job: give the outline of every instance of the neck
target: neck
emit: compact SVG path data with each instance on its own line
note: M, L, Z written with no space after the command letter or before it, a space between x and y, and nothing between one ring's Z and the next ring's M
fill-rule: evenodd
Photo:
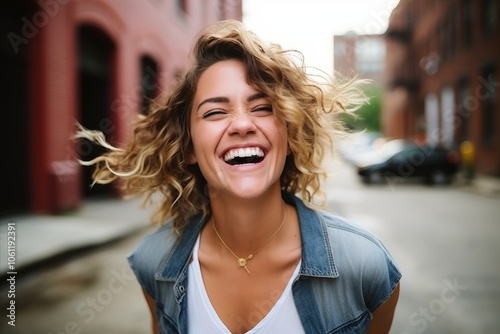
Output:
M211 199L211 206L213 218L210 224L216 224L217 230L221 237L225 242L234 252L240 256L246 256L253 252L273 234L278 229L284 218L283 203L281 196L281 190L278 188L269 192L258 198L248 199L230 199L220 196Z

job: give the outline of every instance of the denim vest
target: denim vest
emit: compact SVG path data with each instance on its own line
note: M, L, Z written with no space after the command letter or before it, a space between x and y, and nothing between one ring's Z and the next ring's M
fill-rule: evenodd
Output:
M313 334L332 333L366 333L373 311L388 299L401 277L399 270L387 250L374 235L338 216L309 208L298 198L290 194L284 193L284 200L295 207L298 213L302 244L302 258L300 272L292 287L295 303L305 332ZM147 236L128 257L129 263L142 287L156 301L156 314L161 334L188 333L187 318L188 269L194 244L206 220L199 216L193 216L180 238L173 230L171 223L167 223L151 235Z

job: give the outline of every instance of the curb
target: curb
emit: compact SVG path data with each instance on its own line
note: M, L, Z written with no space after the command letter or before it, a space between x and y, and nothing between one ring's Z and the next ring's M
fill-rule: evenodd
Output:
M482 195L490 197L500 197L500 178L496 178L492 176L484 175L476 175L474 178L470 179L465 178L461 173L457 177L457 184L466 187L470 191Z
M66 254L70 255L78 251L100 246L128 236L150 226L149 219L151 213L146 210L140 209L140 202L136 200L102 200L86 203L83 208L71 213L60 215L20 215L0 218L0 242L2 249L0 261L0 276L8 272L12 272L35 267L56 258L62 258Z

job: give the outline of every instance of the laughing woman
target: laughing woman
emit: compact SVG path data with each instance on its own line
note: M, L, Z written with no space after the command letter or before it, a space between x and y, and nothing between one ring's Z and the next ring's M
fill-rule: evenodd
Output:
M162 195L155 219L163 223L156 232L146 237L129 256L129 262L142 288L152 314L154 333L375 333L388 333L398 298L400 273L390 254L375 236L340 217L319 209L313 203L320 189L322 159L340 128L334 118L360 101L356 83L345 86L320 84L311 79L298 59L278 46L265 44L236 21L223 21L209 27L200 35L194 47L192 65L166 99L157 103L157 108L138 121L132 139L126 148L120 149L109 146L98 132L81 129L76 137L89 139L108 147L110 151L86 164L95 164L94 180L98 183L108 183L119 179L129 194Z

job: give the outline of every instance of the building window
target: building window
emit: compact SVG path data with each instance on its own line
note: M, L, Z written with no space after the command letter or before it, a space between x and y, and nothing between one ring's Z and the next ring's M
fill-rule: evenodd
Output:
M441 54L444 59L451 59L455 55L456 49L457 23L457 19L456 8L457 7L453 6L449 8L447 15L444 16L442 22L440 22L440 32Z
M455 111L454 97L455 93L451 87L447 86L442 89L441 94L441 133L441 144L446 147L452 147L454 143L454 137Z
M483 5L483 18L482 22L483 26L483 31L484 35L490 35L493 31L495 29L497 18L497 11L496 6L497 8L497 0L484 0Z
M182 12L183 13L187 15L188 13L188 3L187 5L188 0L177 0L177 6Z
M149 111L150 105L153 100L157 95L159 90L158 83L158 68L156 62L151 58L147 56L143 56L141 59L141 80L140 84L141 88L141 113L146 115Z
M482 104L482 145L489 146L493 145L496 133L495 132L495 127L496 121L495 117L496 99L496 90L494 76L494 68L492 64L489 64L484 67L482 71L482 75L479 77L480 83L483 87L481 96Z
M470 47L472 45L473 39L473 1L471 0L463 0L462 4L463 6L462 10L463 20L463 42L466 47Z
M451 59L455 54L456 49L457 23L457 16L456 11L457 11L455 6L450 7L448 22L447 24L448 26L449 41L448 50L448 54Z
M433 93L428 93L425 97L425 112L426 128L426 132L427 142L431 145L435 146L435 145L439 144L440 133L439 128L439 105L437 96Z
M468 78L464 78L459 81L458 86L458 93L459 105L457 110L458 114L458 119L460 120L459 137L460 142L470 139L470 120L474 105L472 104L473 102L470 97L470 90Z
M448 34L447 30L448 30L447 20L445 19L444 21L440 23L438 31L439 31L439 37L441 50L440 52L443 61L448 59L449 51L449 46L448 48L449 41Z

